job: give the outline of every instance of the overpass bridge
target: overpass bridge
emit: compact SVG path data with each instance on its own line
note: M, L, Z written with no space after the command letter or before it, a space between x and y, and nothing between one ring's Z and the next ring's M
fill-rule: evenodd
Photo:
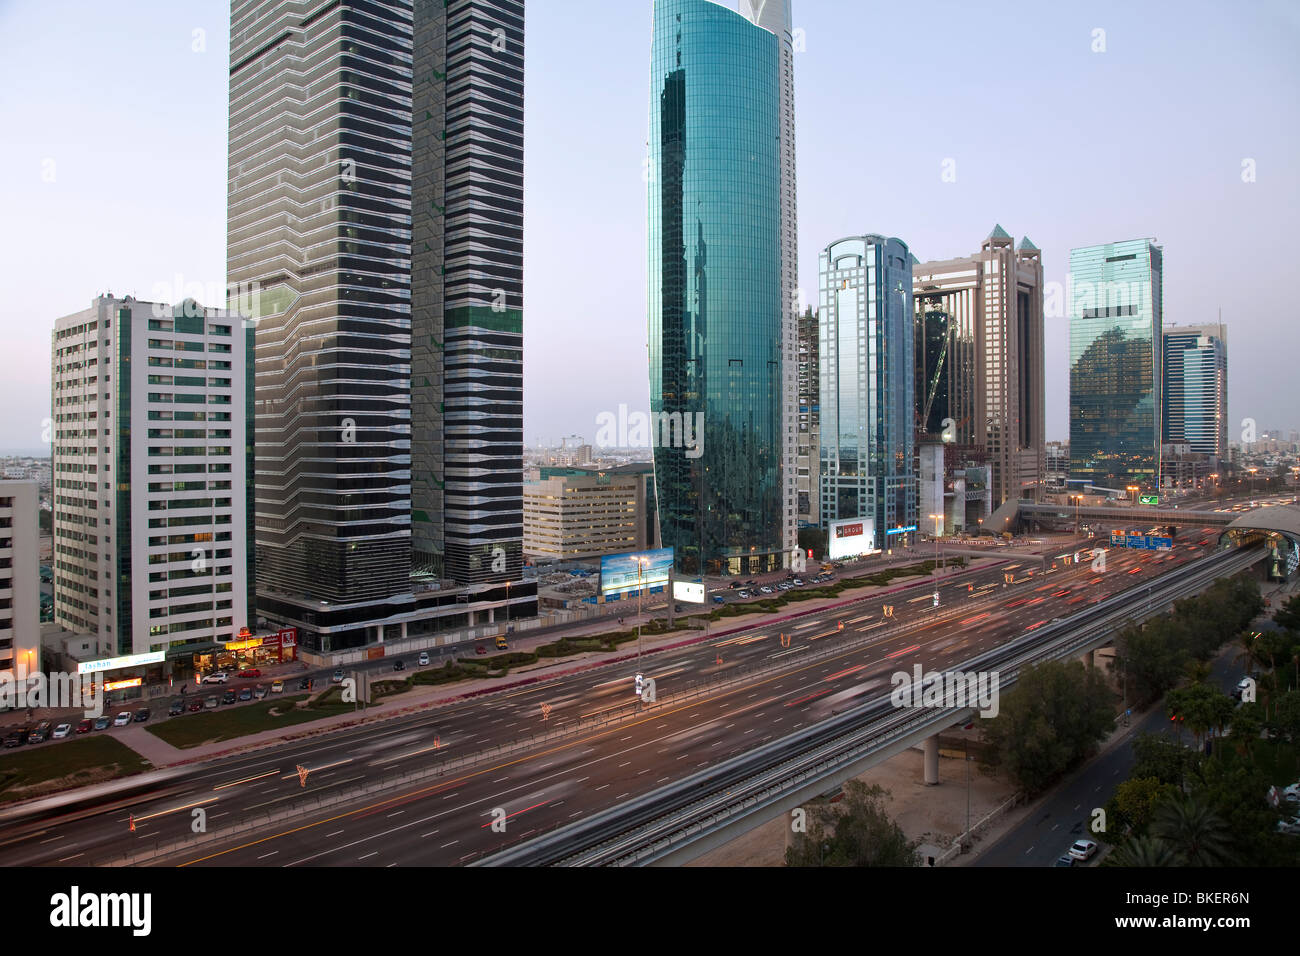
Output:
M1099 519L1123 522L1129 525L1173 525L1177 527L1227 527L1242 515L1231 513L1146 507L1108 506L1083 506L1076 508L1067 504L1044 504L1027 501L1020 501L1016 510L1020 519L1051 518L1073 521L1077 515L1080 521L1087 519Z

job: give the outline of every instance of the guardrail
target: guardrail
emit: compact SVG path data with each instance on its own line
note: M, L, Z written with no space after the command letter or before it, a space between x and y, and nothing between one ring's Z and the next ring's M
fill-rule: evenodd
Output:
M919 737L969 717L972 708L930 709L919 715L894 707L885 697L863 705L846 714L755 749L576 824L561 827L540 836L523 838L479 861L485 865L541 865L563 861L574 865L637 864L654 861L729 819L770 808L792 792L866 760L895 744L900 736ZM1116 624L1152 613L1211 581L1244 569L1262 558L1262 553L1219 552L1148 586L1145 609L1133 614L1131 590L1112 597L1068 619L1012 641L963 663L957 670L998 670L1002 687L1013 684L1022 667L1044 660L1070 656L1108 639ZM707 784L709 797L691 793Z

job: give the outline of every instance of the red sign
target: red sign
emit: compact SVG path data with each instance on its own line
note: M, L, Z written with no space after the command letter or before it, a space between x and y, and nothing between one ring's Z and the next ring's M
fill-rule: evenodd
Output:
M844 525L836 527L836 537L841 538L859 536L863 534L863 523L856 523L854 524Z
M296 628L282 628L278 633L279 643L284 647L293 646L296 642Z

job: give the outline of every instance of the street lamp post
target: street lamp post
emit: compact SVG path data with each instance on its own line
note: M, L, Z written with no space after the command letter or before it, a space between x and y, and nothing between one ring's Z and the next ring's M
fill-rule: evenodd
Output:
M1141 489L1136 485L1128 485L1127 490L1132 494L1132 502L1135 506L1137 503L1137 492Z

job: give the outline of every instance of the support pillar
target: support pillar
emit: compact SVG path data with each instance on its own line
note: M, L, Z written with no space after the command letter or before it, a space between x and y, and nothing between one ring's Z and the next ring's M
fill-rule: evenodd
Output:
M939 739L937 734L926 739L923 744L924 764L924 783L929 786L939 784Z
M1087 668L1092 671L1095 667L1095 650L1089 650L1084 656L1084 660Z

